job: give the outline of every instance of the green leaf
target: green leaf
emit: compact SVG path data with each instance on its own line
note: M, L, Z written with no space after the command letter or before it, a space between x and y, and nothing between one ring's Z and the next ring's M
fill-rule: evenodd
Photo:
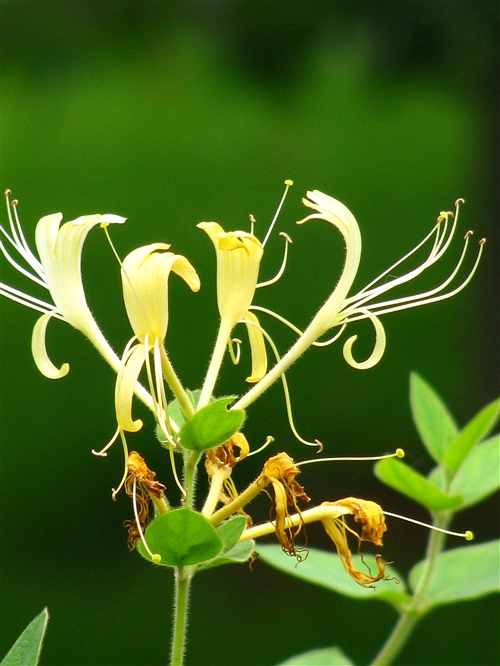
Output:
M500 541L492 541L486 543L462 547L447 551L439 555L427 595L429 607L479 598L499 591L500 585L498 568L500 551ZM417 586L424 569L425 561L421 561L413 568L410 574L410 584L413 590Z
M450 443L454 440L458 433L458 428L453 417L437 392L417 373L412 372L410 378L410 403L414 421L419 434L428 451L437 463L441 462L443 455Z
M460 432L447 449L443 457L443 462L452 472L456 472L471 449L491 433L499 419L500 413L500 399L496 399L489 404L478 413Z
M146 541L152 553L161 555L160 565L180 567L202 563L215 557L221 552L223 544L216 530L207 519L200 514L188 508L178 508L156 517L148 526L145 533ZM142 541L137 541L138 550L142 556L151 561L151 557L147 552Z
M200 410L184 424L179 433L181 444L184 448L199 452L215 447L225 442L239 430L244 420L244 410L226 410L227 406L234 401L234 397L227 397L215 401Z
M223 522L217 527L217 531L222 541L224 550L227 551L234 547L238 542L247 524L247 518L242 515L237 515Z
M173 419L180 429L186 421L186 417L182 409L178 400L174 398L168 405L169 417ZM202 390L198 389L193 391L187 389L186 392L190 401L195 409Z
M247 524L247 520L244 516L240 515L226 520L217 527L217 532L223 544L222 552L213 560L203 564L199 569L203 570L231 563L239 563L248 561L252 555L254 546L253 540L249 540L238 544L239 539Z
M48 610L46 607L41 613L34 618L30 624L26 627L2 661L0 666L37 666L49 618Z
M411 599L405 592L405 586L397 572L392 567L386 566L386 574L394 579L376 582L374 588L365 588L359 585L347 574L337 554L313 548L308 549L309 553L307 558L298 564L296 559L285 554L279 545L264 545L258 544L258 557L271 566L287 574L311 584L317 585L351 598L370 600L380 600L395 604L407 603ZM372 571L378 571L374 556L364 556L363 559ZM363 571L367 568L359 556L353 556L353 563L356 569Z
M434 485L426 478L401 461L394 459L386 459L376 463L374 470L377 477L383 482L399 492L409 497L432 511L441 511L460 507L464 501L460 495L446 494Z
M353 662L345 656L339 648L333 647L329 648L319 649L308 652L305 652L290 658L285 661L280 663L278 666L354 666Z
M483 500L500 488L500 433L475 446L470 452L459 468L451 483L450 491L460 494L464 499L463 508L471 506Z
M253 554L255 544L253 540L248 540L237 544L232 548L227 551L223 551L221 555L200 566L198 570L205 570L219 566L237 563L243 563L249 561Z

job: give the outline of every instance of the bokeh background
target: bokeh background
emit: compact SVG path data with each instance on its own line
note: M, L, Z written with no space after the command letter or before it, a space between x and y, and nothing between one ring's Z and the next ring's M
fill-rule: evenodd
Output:
M140 244L163 240L190 259L201 275L202 291L194 296L175 277L171 281L171 321L167 343L174 366L189 387L198 387L207 364L217 324L213 246L194 224L214 219L226 228L248 228L248 214L257 218L257 235L263 236L280 200L285 177L295 180L277 226L294 238L286 276L257 300L304 326L338 280L343 260L342 239L326 225L294 226L305 213L300 199L308 189L321 189L348 204L360 223L365 251L355 288L360 288L415 245L429 230L440 210L452 209L456 197L465 197L458 238L441 266L410 289L427 289L448 273L460 251L462 234L469 228L488 239L480 270L467 290L448 302L386 316L387 350L383 360L372 371L358 372L344 364L340 345L310 351L288 373L297 427L304 436L323 440L328 455L376 454L404 446L408 462L424 473L432 466L412 426L408 401L409 372L416 369L441 393L462 425L498 393L498 2L281 2L104 2L68 0L64 2L2 2L2 189L12 188L29 240L40 216L61 210L67 220L83 214L112 212L129 217L126 225L111 232L121 256ZM170 632L172 577L128 552L122 521L132 516L125 496L113 504L110 495L122 473L122 454L118 445L105 460L90 455L114 434L113 375L79 333L55 321L49 328L49 348L55 362L70 361L70 375L54 383L39 375L30 354L30 335L37 314L5 301L1 303L2 595L1 655L5 653L25 625L46 605L52 615L42 658L45 665L149 665L166 663ZM253 566L226 567L201 574L194 584L187 663L192 666L271 665L301 650L337 644L357 663L366 664L383 644L396 615L378 602L353 602L287 578L257 561ZM493 597L440 610L423 620L397 664L493 664L498 662L498 600ZM84 250L84 273L89 303L114 348L120 352L131 334L120 297L119 272L102 234L93 231ZM315 502L351 495L372 498L391 510L426 520L425 511L379 484L368 462L305 468L300 479ZM290 434L279 384L249 410L246 434L255 448L269 433L298 460L310 455ZM391 522L383 554L404 574L423 556L427 534L417 527ZM152 435L152 421L138 403L135 413L145 419L145 429L128 441L171 487L167 461ZM479 542L498 536L498 502L493 499L461 516L456 527L474 529ZM219 393L241 393L248 370L248 353L237 369L225 364ZM280 263L282 246L276 234L268 244L260 277L272 277ZM373 330L366 323L358 326L358 357L369 353ZM258 473L263 456L238 470L237 483L241 488ZM5 264L2 279L20 288L28 285ZM269 324L282 351L292 342L287 332ZM309 543L330 548L320 529L310 528ZM254 515L265 519L269 509L265 500L255 502Z

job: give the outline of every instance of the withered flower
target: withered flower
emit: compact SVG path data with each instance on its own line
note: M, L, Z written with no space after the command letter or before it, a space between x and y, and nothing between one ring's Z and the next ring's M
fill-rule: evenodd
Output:
M155 479L156 475L153 471L149 469L144 460L137 452L133 451L129 455L127 461L127 469L129 473L124 484L126 494L133 499L135 520L125 520L123 524L128 530L128 537L127 544L130 551L134 550L137 539L143 539L144 531L149 521L149 499L153 501L159 513L165 513L167 509L164 492L167 486Z
M385 519L381 507L374 502L351 497L333 502L323 502L321 507L332 507L331 511L321 517L321 521L327 533L335 544L338 554L347 573L360 585L367 586L385 577L385 564L380 555L375 555L379 571L376 576L358 571L353 567L351 551L348 546L346 531L350 532L358 538L358 554L361 541L368 541L382 547L382 537L387 528L385 524ZM362 531L361 536L346 524L344 515L338 515L338 507L344 507L354 516L354 520L362 525Z

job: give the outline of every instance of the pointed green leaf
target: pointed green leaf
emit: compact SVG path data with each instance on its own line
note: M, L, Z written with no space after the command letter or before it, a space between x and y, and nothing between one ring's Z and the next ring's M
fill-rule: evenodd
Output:
M216 530L207 519L200 514L188 508L179 508L168 512L157 517L148 525L145 534L146 541L152 553L161 556L160 565L180 567L202 563L217 556L222 551L222 542ZM142 541L137 541L137 549L142 556L151 561L151 557L147 552Z
M431 456L439 463L449 444L454 440L458 433L458 428L446 405L435 390L421 377L413 371L410 378L410 401L414 422L421 438Z
M243 515L238 515L226 520L217 527L217 532L223 544L222 552L214 559L200 566L199 570L203 570L231 563L241 563L249 560L252 554L254 545L253 540L246 541L238 543L239 539L247 524L247 520Z
M401 461L392 458L379 461L375 466L374 471L376 476L383 482L399 492L409 497L432 511L440 511L460 507L464 501L460 495L451 495L443 492L422 475L414 470L409 466Z
M244 410L227 410L227 406L234 401L234 397L227 397L215 401L200 410L184 424L179 433L181 444L184 448L199 452L218 446L232 437L240 428L244 419Z
M477 445L472 449L459 468L451 483L450 491L461 495L464 499L463 508L471 506L483 500L500 488L500 433Z
M223 551L221 555L200 566L198 570L204 570L228 564L241 563L248 562L251 558L253 554L255 544L253 540L248 540L237 544L232 548L226 551Z
M223 522L217 527L217 531L223 543L224 550L223 552L231 549L237 544L247 524L247 518L242 515L237 515Z
M2 661L0 666L37 666L49 618L48 611L46 607L41 613L34 618L30 624L26 627Z
M434 606L479 598L500 591L499 567L500 547L500 541L493 541L489 542L457 548L443 553L439 556L427 594L429 606ZM410 574L410 584L413 590L417 586L424 568L425 561L421 561L413 568Z
M362 599L374 599L386 601L395 604L408 602L410 598L405 592L405 585L395 570L391 566L386 566L386 574L393 579L377 582L373 588L365 588L359 585L347 574L337 554L313 548L308 548L308 557L297 565L296 559L285 554L279 545L265 545L259 544L257 549L259 558L280 571L311 584L317 585L351 598ZM361 571L366 571L366 564L373 572L378 570L374 556L363 556L364 564L359 556L353 556L353 563L355 568Z
M488 436L497 424L500 414L500 399L496 399L489 404L478 413L460 432L448 447L443 457L443 462L452 472L456 472L471 449L478 443Z
M308 652L305 652L290 658L285 661L280 663L278 666L354 666L353 662L345 656L339 648L333 647L329 648L319 649Z

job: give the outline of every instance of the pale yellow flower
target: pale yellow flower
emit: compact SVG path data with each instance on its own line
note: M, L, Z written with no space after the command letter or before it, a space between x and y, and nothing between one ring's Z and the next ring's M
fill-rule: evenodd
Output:
M348 324L368 318L373 325L375 333L375 345L370 355L362 361L355 360L352 349L358 335L348 337L343 349L345 360L353 367L359 369L369 369L379 362L385 350L386 338L380 315L432 303L452 297L459 292L469 283L478 265L485 239L479 241L479 250L472 267L460 283L446 292L446 289L456 277L463 262L472 231L466 233L463 248L455 267L449 276L435 288L424 292L388 300L381 300L382 296L391 289L398 287L416 278L440 259L450 246L457 224L459 206L464 200L457 200L455 213L442 212L430 233L413 249L355 295L348 296L357 273L361 258L362 243L358 223L347 207L332 197L315 190L308 193L308 198L302 202L315 211L297 224L302 224L314 219L326 221L336 227L344 238L346 255L343 271L332 293L303 332L282 318L278 317L300 335L289 350L260 381L233 405L233 409L244 409L260 396L277 379L311 346L329 344L338 338ZM423 246L432 238L430 253L419 266L396 278L389 278L392 272ZM339 329L331 340L324 342L318 341L328 330ZM254 309L265 310L254 305Z
M163 385L163 372L168 363L163 345L167 333L169 318L168 281L171 271L180 276L193 291L199 291L200 281L194 268L184 256L169 252L170 245L158 243L134 249L124 260L122 267L122 279L124 300L128 317L135 335L129 342L123 355L116 385L115 401L117 421L120 428L126 431L136 431L142 427L142 421L132 419L131 411L134 389L143 365L147 363L149 386L155 407L155 412L158 422L166 434L170 431L166 418L166 401ZM153 353L153 369L149 365L149 353Z
M240 321L247 325L251 346L253 368L248 381L256 382L264 375L267 368L267 360L262 333L256 316L249 312L257 285L260 264L263 254L263 246L253 234L241 231L225 232L220 225L214 222L202 222L196 226L205 231L214 244L217 264L217 300L220 317L220 326L216 344L198 404L200 408L209 402L222 361L223 356L230 339L231 331Z
M119 360L97 325L87 304L82 281L81 262L82 249L88 233L96 225L120 224L125 222L125 218L115 215L87 215L68 222L61 226L62 214L58 213L43 217L36 226L36 244L39 260L27 244L17 215L17 201L9 202L10 191L6 191L10 230L0 229L8 244L0 243L1 250L7 259L18 271L49 292L53 303L35 297L2 283L0 287L0 294L29 307L43 313L35 325L32 338L32 348L34 359L40 371L49 378L56 379L65 376L69 371L69 363L64 363L59 369L51 362L46 349L46 329L50 319L55 318L65 321L85 335L116 372L119 366ZM15 258L10 254L9 246L13 248L19 257Z

